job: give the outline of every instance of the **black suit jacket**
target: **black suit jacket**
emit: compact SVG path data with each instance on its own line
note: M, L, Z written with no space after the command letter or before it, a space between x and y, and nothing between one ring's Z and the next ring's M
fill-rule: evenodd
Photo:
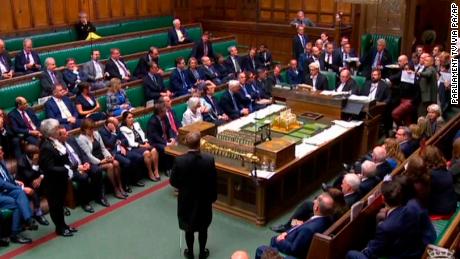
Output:
M257 72L256 71L260 66L260 64L258 62L257 56L256 56L253 58L252 58L248 55L247 55L242 58L242 67L243 71L249 71L253 73Z
M373 63L377 53L377 48L373 47L370 52L366 53L361 59L361 68L363 75L364 75L368 78L370 78ZM392 64L392 58L388 50L385 48L383 51L381 59L381 64L383 67L382 74L382 78L386 78L388 75L388 69L384 66L391 64Z
M393 169L389 162L385 161L384 162L378 165L377 164L376 172L376 176L381 179L385 179L384 178L386 175L391 173Z
M206 229L210 224L212 220L212 203L217 200L217 172L214 160L212 156L196 151L188 151L190 152L176 158L174 163L170 180L171 185L178 189L179 193L178 198L178 212L179 226L182 230L189 231L196 231ZM194 171L189 169L194 167Z
M37 170L33 170L32 165L27 158L26 154L22 154L20 158L18 160L18 170L16 175L16 179L22 181L26 186L30 187L32 186L32 182L40 176L43 172L41 169Z
M85 40L90 32L96 32L96 29L94 25L88 21L86 24L81 24L83 23L79 22L75 25L75 29L77 34L77 40Z
M267 51L265 56L263 52L259 52L257 55L257 58L259 63L261 67L263 67L267 69L269 69L272 63L272 56L271 52Z
M203 65L199 68L199 73L201 73L204 77L205 80L210 80L212 81L216 84L221 84L221 81L219 72L215 66L213 65L212 64L209 68Z
M109 80L113 78L119 78L121 81L122 77L117 66L114 61L110 58L109 58L106 64L105 71L105 72L109 74L108 78ZM119 60L125 67L128 71L128 67L127 67L125 62L121 59L120 60Z
M233 63L231 59L231 55L230 57L229 55L225 62L225 65L227 69L227 73L230 74L234 74L238 72L238 71L235 71L235 68ZM243 71L242 60L243 59L239 56L236 56L235 58L238 63L240 67L241 71L240 70L239 72Z
M152 115L148 122L146 136L150 144L155 147L155 148L161 152L163 152L169 139L177 137L175 135L175 134L172 129L167 118L164 119L166 131L166 138L168 139L163 138L163 132L162 123L159 118L155 115Z
M210 99L208 96L204 96L203 98L207 104L208 103L211 107L211 110L206 114L205 115L210 117L211 121L214 121L218 119L218 116L224 114L223 110L222 109L217 101L213 95Z
M355 203L361 198L359 191L357 191L351 194L347 195L344 196L344 198L345 202L348 207L350 207Z
M10 59L8 51L4 50L0 55L0 63L2 63L5 67L8 73L10 70L14 70L14 68L11 59ZM0 76L1 78L1 74Z
M326 77L320 73L319 72L316 79L316 83L315 88L318 90L326 90L329 88L328 83L328 81ZM305 82L308 86L309 85L313 86L313 80L312 80L310 75L307 75L306 78Z
M168 45L170 46L174 46L179 44L179 40L177 34L175 30L175 28L170 28L168 31ZM191 42L186 29L182 27L181 26L180 30L185 38L182 44L185 43Z
M48 184L48 187L54 189L66 189L68 177L68 171L65 165L71 165L67 155L61 155L57 149L54 146L50 140L46 139L42 143L40 147L40 154L39 163L40 169L44 172L45 176L45 180Z
M244 108L240 99L240 94L236 93L233 94L238 110L235 110L231 97L231 95L229 91L225 91L220 100L220 105L224 113L228 115L231 119L236 119L240 117L241 116L240 111Z
M148 74L149 70L149 62L150 64L149 54L146 55L141 57L138 62L136 67L134 73L133 72L134 77L138 78L142 78ZM158 62L157 64L159 65Z
M356 81L351 78L346 82L346 83L342 90L343 91L351 91L353 95L354 94L359 94L359 87L356 82ZM341 82L339 81L336 87L337 90L341 83Z
M299 59L300 54L304 53L304 48L300 39L299 35L297 34L296 34L293 39L293 56L295 59ZM303 35L304 41L305 39L305 44L309 43L308 42L308 37L305 35Z
M16 134L23 134L27 136L29 131L29 130L22 116L18 110L17 109L13 109L8 115L12 131ZM25 112L38 130L40 130L41 121L39 120L34 111L32 108L26 108Z
M204 55L204 43L201 39L200 41L196 42L192 50L191 57L195 57L201 64L201 59ZM214 60L215 57L214 52L212 47L212 43L210 41L206 42L206 43L208 51L208 55L207 56L212 60Z
M15 58L15 70L16 72L29 73L36 72L40 71L40 68L34 67L31 69L26 70L24 66L30 62L27 62L27 59L23 50L22 50L18 52ZM31 51L31 54L34 60L35 64L37 64L41 66L41 63L40 58L37 52L33 51Z
M163 78L159 75L154 75L154 77L156 81L152 80L150 74L148 74L144 76L143 80L144 94L147 101L150 100L158 100L161 92L165 92L166 90L163 82Z
M115 135L110 132L105 126L102 126L98 131L106 148L111 151L112 151L116 148L118 137L118 136L116 133Z
M325 71L329 71L327 70L332 69L333 72L338 73L339 73L339 67L342 66L342 58L336 53L333 52L331 55L332 64L328 64L325 59L326 59L326 52L322 52L320 56L320 70Z
M375 96L375 100L379 102L384 102L387 104L389 103L391 96L390 89L386 83L381 80L378 83L378 84ZM371 81L366 81L364 87L361 92L360 90L360 95L367 96L370 94L371 85Z
M40 78L40 82L42 90L41 93L41 97L49 96L53 94L52 93L54 89L54 85L50 75L48 71L44 70L41 74ZM62 84L64 87L68 87L67 86L60 71L57 70L53 72L58 82Z
M456 208L456 195L454 187L454 182L452 174L444 168L439 168L437 169L432 169L430 175L431 173L431 186L429 198L429 205L428 207L430 214L447 215L455 212Z
M377 177L369 177L360 183L359 188L359 192L361 196L364 196L372 190L380 181L381 180Z

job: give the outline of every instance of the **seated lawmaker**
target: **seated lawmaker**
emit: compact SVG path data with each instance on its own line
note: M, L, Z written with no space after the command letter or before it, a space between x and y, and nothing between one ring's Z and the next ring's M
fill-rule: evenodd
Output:
M307 74L306 77L305 84L313 86L314 91L318 90L320 91L329 89L327 77L322 74L319 71L319 67L318 63L314 62L313 62L309 64L309 68L310 74Z
M456 211L456 195L454 187L454 182L452 174L447 169L445 160L441 152L436 146L428 145L422 153L421 156L430 172L431 178L431 185L428 203L428 209L430 214L439 215L450 215Z
M166 118L167 118L172 130L175 134L177 137L179 134L179 128L182 127L181 122L181 121L176 115L172 108L172 102L171 97L167 96L163 96L162 98L161 96L158 103L164 103L166 110Z
M341 189L344 196L345 202L348 207L350 207L355 203L361 198L361 193L360 195L359 188L361 183L361 179L360 178L357 174L351 173L347 173L343 178L341 186Z
M334 211L334 202L331 196L327 193L322 193L314 200L313 211L313 216L302 224L294 228L287 232L284 232L277 236L272 237L270 247L274 248L283 253L289 256L292 256L298 258L306 258L313 236L317 233L321 233L329 227L331 223L331 219L330 217ZM264 251L268 249L268 246L262 246L257 248L256 253L256 259L260 259Z
M393 170L404 162L405 158L404 154L401 150L399 144L395 138L386 138L382 146L385 150L387 155L387 159L386 159L390 164Z
M144 78L148 73L150 69L150 65L152 62L156 63L159 69L157 73L161 76L163 75L163 71L159 66L159 53L158 48L154 47L150 47L148 53L140 58L135 69L134 73L134 77L138 78L139 79Z
M223 83L226 82L232 78L233 78L233 74L230 74L230 71L228 70L225 58L221 54L217 54L216 57L216 61L214 65L214 66L216 70L219 75L219 78Z
M407 158L418 148L418 146L415 140L412 140L412 133L409 127L402 126L401 125L396 132L395 137L397 142L399 143L400 149L403 153L406 159Z
M328 43L325 50L320 56L320 60L324 61L320 63L321 67L320 66L321 71L326 71L333 72L337 74L339 73L339 68L342 64L342 60L340 55L339 54L334 52L334 48L333 43Z
M232 78L236 78L239 73L243 71L242 63L242 59L238 54L238 49L234 46L230 46L228 49L229 55L225 61L225 65L227 69L228 75Z
M45 59L45 64L46 70L43 71L40 77L40 82L42 91L41 92L41 97L44 97L52 95L54 87L56 84L60 84L65 87L67 87L67 86L60 71L56 70L56 63L54 59L54 58L49 57Z
M54 90L53 95L45 104L45 109L46 117L55 119L59 121L60 125L68 130L80 127L81 120L78 117L78 113L74 104L69 97L65 96L66 90L61 84L56 84Z
M371 80L366 82L363 88L359 93L359 95L368 96L371 101L375 100L378 103L382 103L387 104L390 102L391 96L390 89L388 85L383 81L381 79L381 71L378 69L374 69L371 74Z
M178 19L174 19L173 22L173 28L168 29L168 46L174 46L182 44L184 44L192 42L192 41L189 37L187 30L183 27L181 25L181 21Z
M79 69L78 65L76 63L75 59L69 57L66 61L66 69L64 69L63 74L64 81L65 81L70 92L74 94L78 94L78 85L84 82L88 82L89 79L87 74Z
M372 157L372 161L377 164L377 169L376 176L382 179L387 175L391 173L393 169L391 165L387 160L388 156L385 148L381 146L376 146L373 150L371 155Z
M297 27L296 28L300 26L306 27L306 26L310 27L314 27L315 25L309 18L305 17L305 15L303 11L299 11L298 10L296 19L292 20L290 23L290 25Z
M255 77L255 73L248 71L244 74L246 74L246 83L245 88L248 90L252 100L252 106L254 110L258 110L263 108L272 103L272 101L269 96L268 99L264 93L264 89L260 88L256 81Z
M233 120L239 118L240 116L244 116L249 114L249 109L244 107L242 103L241 97L239 93L240 91L240 82L236 80L230 80L228 84L228 91L225 91L223 95L220 100L220 105L225 114L226 114Z
M40 131L41 122L36 115L33 109L29 107L27 100L23 97L20 96L16 98L16 109L11 110L8 115L8 117L11 127L12 132L20 139L30 144L38 146L42 135Z
M262 44L259 47L257 56L258 62L263 69L264 67L267 71L268 70L271 68L273 60L272 59L272 55L270 51L267 46L268 45Z
M274 87L273 81L268 78L268 71L263 68L257 70L257 77L254 83L257 88L260 92L260 95L262 99L269 99L272 97L272 93L273 85Z
M373 161L365 160L361 165L361 172L360 177L361 181L359 185L359 190L360 196L364 197L366 195L379 183L381 179L376 176L376 172L377 170L376 165Z
M92 87L90 88L94 91L95 90L102 89L108 86L109 85L109 81L104 78L109 75L105 71L105 66L100 60L100 51L96 49L93 49L91 53L91 60L83 64L82 67L83 72L88 76L88 82L90 82Z
M151 62L149 66L149 70L147 74L144 76L143 81L144 94L147 101L151 100L158 101L158 99L162 96L171 96L172 94L168 89L167 91L164 85L163 80L163 79L160 73L160 68L159 68L157 63L153 62Z
M202 97L203 101L203 105L207 107L207 112L202 114L203 118L203 120L210 122L211 122L217 125L221 125L229 121L230 119L223 111L220 105L217 101L214 96L216 85L215 85L211 83L207 83L204 87L203 90L204 96Z
M284 79L282 78L281 73L281 65L278 64L274 66L273 73L268 76L268 78L271 82L272 85L283 84L281 83L286 83Z
M110 57L107 62L106 65L105 70L107 74L107 79L117 78L123 81L124 82L130 81L132 76L124 61L122 59L120 54L120 50L117 48L112 48L110 51Z
M78 85L78 91L77 96L75 100L76 108L80 119L89 118L95 121L105 120L106 116L105 113L101 112L101 108L99 103L97 99L91 94L90 89L90 84L86 82L83 82Z
M427 113L426 117L419 117L418 121L417 123L421 130L421 133L422 137L426 138L430 138L432 136L444 126L445 122L442 117L440 107L436 104L430 104L427 109Z
M203 121L202 115L200 110L201 104L199 97L191 97L187 102L187 108L183 115L182 121L182 125L185 126L198 122Z
M23 50L18 52L16 56L15 57L15 69L14 69L17 74L26 74L40 71L42 66L41 65L40 57L39 57L38 53L33 50L33 44L31 39L26 37L23 41Z
M336 92L351 92L351 94L355 94L355 95L359 93L359 87L354 79L351 78L351 74L349 70L347 69L343 69L340 73L340 79L339 83L336 88Z
M90 32L96 32L96 28L90 21L89 23L87 15L85 12L81 12L79 15L79 22L75 25L75 29L77 34L77 40L86 40Z
M220 77L220 75L214 64L212 64L211 60L208 56L203 56L201 59L202 66L199 69L199 70L203 76L204 80L208 80L213 82L215 84L219 85L223 83L223 82Z
M133 109L128 98L125 91L121 88L121 80L117 78L112 78L110 81L110 87L108 91L106 96L107 104L107 113L111 116L120 116L124 112Z
M286 72L287 76L287 83L291 85L295 85L300 84L304 82L304 76L302 71L298 69L297 60L292 58L289 64L289 67Z
M243 71L249 71L253 73L257 72L256 71L260 66L259 62L258 64L257 53L257 48L255 47L250 47L249 52L246 56L243 57L241 62Z
M185 75L188 76L190 82L193 84L193 88L196 89L194 88L201 90L205 83L205 76L203 72L198 66L198 61L193 57L191 57L188 61L188 67L186 71L185 70Z
M8 52L5 48L5 43L1 38L0 40L0 79L9 79L13 78L14 74L14 68Z
M176 69L174 69L171 75L170 81L170 85L171 93L172 91L174 97L177 97L188 94L192 91L193 83L187 73L185 59L182 57L178 57L175 61L176 65Z
M388 68L386 68L386 65L393 64L392 59L390 54L386 46L386 41L382 38L377 40L377 47L373 47L370 51L363 56L360 61L361 65L360 68L363 74L366 78L370 78L372 69L378 69L382 71L382 77L387 78L388 76Z
M200 41L196 42L192 50L191 57L193 57L197 59L195 60L200 60L205 56L209 57L212 61L216 58L215 57L213 49L212 44L209 39L210 38L210 34L208 31L204 31L202 35Z

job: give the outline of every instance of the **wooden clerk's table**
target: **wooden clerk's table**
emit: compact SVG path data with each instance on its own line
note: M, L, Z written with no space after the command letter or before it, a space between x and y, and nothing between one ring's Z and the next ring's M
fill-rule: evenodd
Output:
M320 146L313 152L300 158L296 158L283 166L276 169L276 173L269 179L256 179L250 175L251 167L248 163L243 167L240 161L215 156L216 165L218 172L218 199L213 207L224 212L247 220L259 225L264 225L270 220L284 213L320 187L322 182L330 180L342 168L342 164L354 161L361 155L361 151L354 147L361 142L363 129L363 125L349 129L342 135ZM175 156L183 154L188 150L182 145L166 148L166 153ZM329 124L337 117L322 117L318 122ZM279 137L283 134L272 133L272 137ZM295 112L302 110L295 106Z

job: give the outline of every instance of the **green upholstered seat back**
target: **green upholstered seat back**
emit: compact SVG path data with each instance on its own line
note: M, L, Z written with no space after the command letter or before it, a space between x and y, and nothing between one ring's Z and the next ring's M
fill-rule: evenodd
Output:
M135 122L136 120L140 125L144 132L148 131L147 130L148 122L151 117L153 113L148 113L135 118Z
M352 76L352 79L354 79L358 85L360 89L360 91L362 91L364 87L366 80L366 78L362 76Z
M172 109L173 109L175 115L178 120L182 120L183 113L185 112L187 108L187 104L185 103L179 103L181 104L174 105Z
M129 87L126 91L126 93L130 101L132 106L135 107L144 106L146 101L145 99L143 86L141 85L136 85L138 86L133 86Z
M230 41L226 41L215 43L213 43L213 50L215 54L220 54L224 56L227 56L228 54L228 48L231 46L236 46L237 44L238 43L234 40L228 40Z
M337 77L336 73L327 71L320 71L321 74L325 75L328 81L328 90L335 90L336 86Z
M385 39L387 47L392 58L393 62L396 62L399 55L400 55L401 49L401 44L402 38L399 36L390 35L374 34L364 34L361 38L361 57L365 53L369 52L371 48L376 46L377 44L377 40L381 38Z
M22 96L26 98L31 105L36 103L41 93L41 89L39 80L33 80L14 85L0 88L0 94L1 98L0 107L2 109L6 109L11 108L15 106L15 98L18 96Z

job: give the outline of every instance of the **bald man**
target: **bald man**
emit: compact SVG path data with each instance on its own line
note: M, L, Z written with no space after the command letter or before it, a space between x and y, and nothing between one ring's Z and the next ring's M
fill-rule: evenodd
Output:
M393 169L388 161L386 160L388 156L387 155L385 148L382 147L382 146L378 146L373 149L372 154L372 160L376 165L376 176L380 178L381 179L383 179L386 175L391 173Z
M14 134L24 141L30 144L34 145L38 145L40 140L41 136L39 129L41 125L41 122L35 114L34 110L29 107L27 100L24 97L18 96L15 101L16 109L11 110L8 115L12 130Z
M250 257L248 253L245 251L240 250L236 251L232 254L231 259L250 259Z
M0 41L0 79L9 79L13 77L14 73L14 67L13 67L11 59L9 58L9 54L5 47L5 43L1 38Z
M33 50L33 44L31 39L30 38L26 38L23 42L23 50L18 52L15 58L15 69L16 73L20 73L24 74L36 72L40 71L41 67L41 62L38 53Z

